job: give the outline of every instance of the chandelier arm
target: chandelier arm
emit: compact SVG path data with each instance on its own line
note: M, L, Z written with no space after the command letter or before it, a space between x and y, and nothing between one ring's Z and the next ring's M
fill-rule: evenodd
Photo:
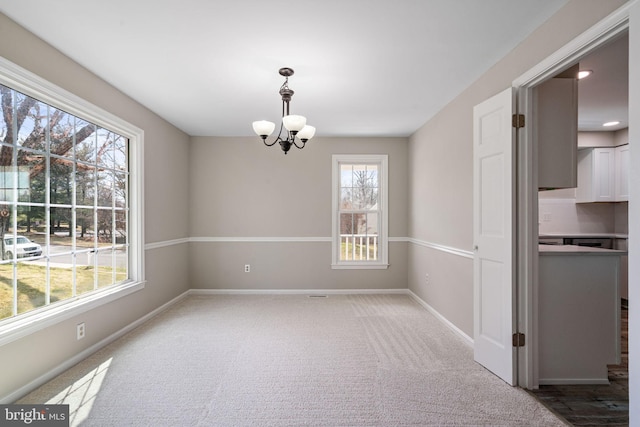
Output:
M267 143L266 139L266 137L263 141L266 146L270 147L274 145L278 142L280 138L279 137L277 138L271 143Z
M300 141L302 144L302 146L300 146L296 143L296 139L295 136L294 136L291 141L296 148L301 149L303 149L305 147L306 143L304 141Z
M281 136L282 135L283 125L282 120L278 135L272 143L267 143L266 141L266 137L263 141L266 146L270 147L283 140Z

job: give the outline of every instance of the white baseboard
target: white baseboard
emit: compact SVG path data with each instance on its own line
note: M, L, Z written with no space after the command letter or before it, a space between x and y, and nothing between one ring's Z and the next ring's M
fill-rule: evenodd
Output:
M431 306L423 300L410 290L406 288L406 293L409 295L432 314L446 326L462 338L465 343L472 347L473 347L474 341L473 339L452 323Z
M102 348L116 340L157 315L184 298L188 295L187 291L142 317L86 349L49 371L11 393L0 398L0 404L10 404L21 398L37 388L43 385L65 371L88 357Z
M272 289L192 289L185 292L189 295L338 295L361 294L406 294L408 289Z

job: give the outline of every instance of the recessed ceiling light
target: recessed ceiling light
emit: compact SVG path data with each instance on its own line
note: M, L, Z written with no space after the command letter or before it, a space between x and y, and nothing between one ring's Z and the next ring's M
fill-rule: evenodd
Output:
M594 72L591 70L582 70L578 72L578 79L582 79L587 77L591 75Z
M618 121L612 121L603 124L603 127L608 127L615 126L621 123Z

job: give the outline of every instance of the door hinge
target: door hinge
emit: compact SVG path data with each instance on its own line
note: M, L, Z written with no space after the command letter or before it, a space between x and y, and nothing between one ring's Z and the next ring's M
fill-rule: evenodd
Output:
M522 114L513 114L512 119L512 126L517 129L525 127L525 116Z
M513 343L513 347L524 347L525 345L525 334L517 332L519 333L513 333L513 339L512 337Z

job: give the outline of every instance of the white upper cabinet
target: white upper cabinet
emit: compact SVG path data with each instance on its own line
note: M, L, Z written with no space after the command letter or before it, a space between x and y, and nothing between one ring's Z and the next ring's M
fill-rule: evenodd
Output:
M595 148L579 149L578 154L578 185L576 193L576 203L628 201L628 167L629 169L628 144L618 147Z
M538 188L543 189L575 188L577 184L577 141L578 109L578 94L577 79L573 77L555 77L544 82L535 89L535 126L538 155ZM577 67L576 70L569 70L568 76L577 76Z
M615 197L616 201L629 201L629 144L623 145L615 148L615 159L616 163L615 170Z

